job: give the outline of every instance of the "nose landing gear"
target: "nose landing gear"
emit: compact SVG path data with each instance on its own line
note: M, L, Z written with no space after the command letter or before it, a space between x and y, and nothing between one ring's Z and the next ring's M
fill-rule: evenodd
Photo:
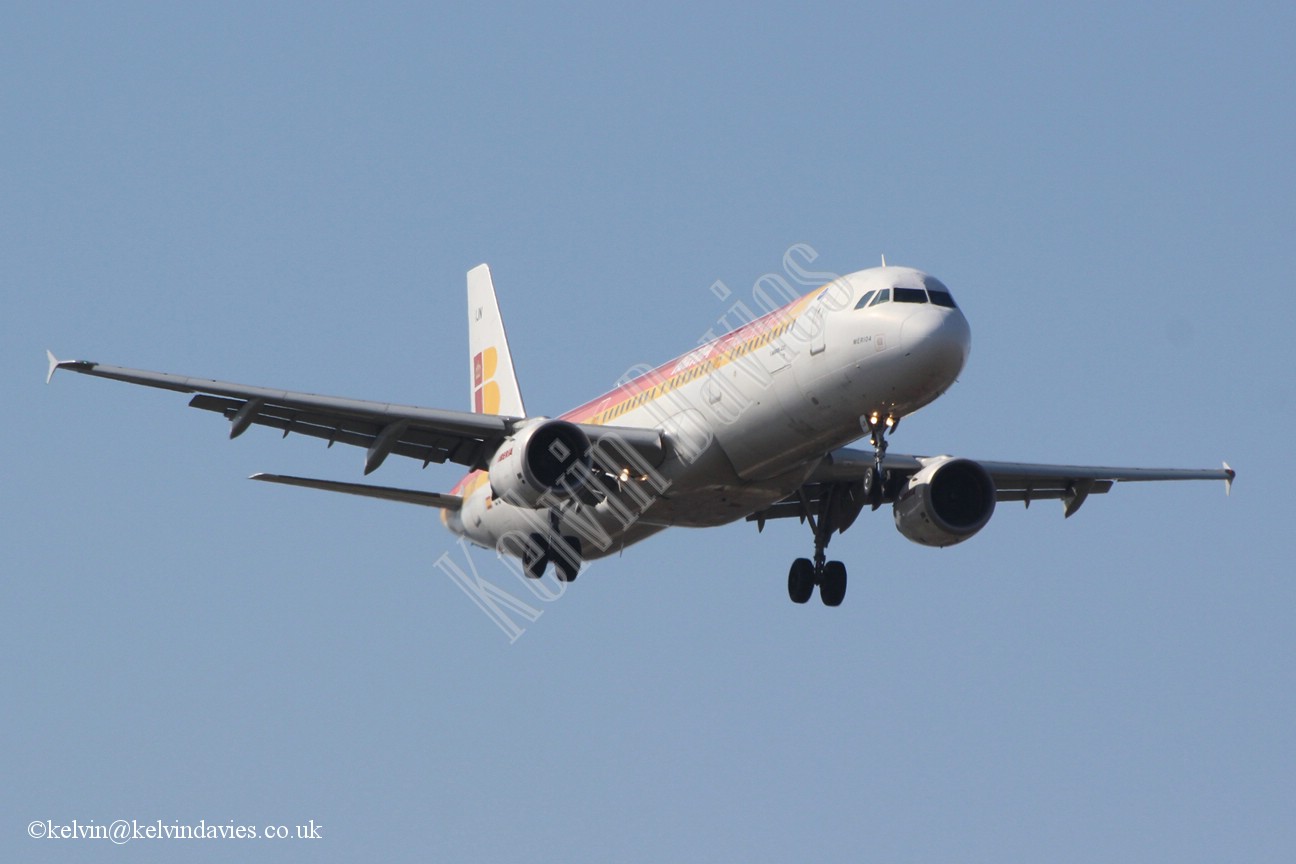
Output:
M884 498L884 481L883 464L888 444L886 436L898 427L900 420L890 414L884 419L875 411L869 415L861 418L861 424L869 433L875 452L874 466L871 475L867 480L866 486L872 510L876 511L882 505Z

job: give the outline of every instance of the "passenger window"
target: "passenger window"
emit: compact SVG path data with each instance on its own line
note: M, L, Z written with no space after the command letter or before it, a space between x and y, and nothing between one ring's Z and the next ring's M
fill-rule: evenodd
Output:
M894 291L894 298L896 302L920 304L927 302L927 294L922 288L911 288L897 287Z
M868 305L869 301L874 297L875 291L869 291L861 297L861 298L854 308L857 309L861 309Z
M880 290L870 304L870 306L874 306L889 302L891 298L891 288Z

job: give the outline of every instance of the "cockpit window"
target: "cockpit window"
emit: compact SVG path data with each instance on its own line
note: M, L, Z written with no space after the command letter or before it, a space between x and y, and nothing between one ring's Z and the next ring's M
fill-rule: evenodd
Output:
M896 302L921 304L927 302L927 294L922 288L910 288L898 287L894 289L894 298Z
M873 298L875 291L869 291L863 295L854 308L857 309L861 309L868 305L869 301Z
M869 306L876 306L890 301L891 297L891 288L879 290Z
M958 308L952 296L946 287L938 280L933 277L927 277L923 280L933 304L947 308Z

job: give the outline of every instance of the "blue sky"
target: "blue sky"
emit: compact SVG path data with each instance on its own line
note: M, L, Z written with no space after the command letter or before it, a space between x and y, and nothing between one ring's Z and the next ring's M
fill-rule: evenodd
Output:
M323 825L316 841L135 841L121 860L499 860L1288 861L1295 851L1296 757L1288 438L1296 401L1291 344L1296 13L1287 5L969 4L438 8L426 4L19 5L0 31L4 405L3 777L0 858L30 861L100 860L106 841L33 841L31 821ZM908 544L884 511L862 519L830 548L852 571L846 605L794 607L784 593L788 563L811 549L808 529L792 524L669 532L590 569L512 643L433 564L461 551L424 509L248 483L255 470L358 480L363 454L256 430L230 443L225 425L175 395L65 374L44 386L44 348L69 357L340 395L466 408L465 270L490 262L530 410L555 414L610 386L626 368L683 353L726 312L709 287L721 279L740 297L798 241L813 245L824 270L847 272L886 260L932 271L952 288L973 325L973 354L959 384L897 432L896 451L1062 462L1239 469L1232 499L1215 483L1118 488L1064 523L1056 503L1002 507L982 534L948 551ZM389 460L374 480L443 491L458 474ZM473 555L482 573L509 578L490 555Z

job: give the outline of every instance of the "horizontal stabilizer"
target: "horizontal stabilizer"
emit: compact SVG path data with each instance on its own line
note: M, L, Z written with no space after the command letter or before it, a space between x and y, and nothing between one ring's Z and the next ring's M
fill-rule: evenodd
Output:
M455 495L368 485L262 473L252 475L249 479L286 485L302 487L395 501L449 510L460 510L463 498Z

